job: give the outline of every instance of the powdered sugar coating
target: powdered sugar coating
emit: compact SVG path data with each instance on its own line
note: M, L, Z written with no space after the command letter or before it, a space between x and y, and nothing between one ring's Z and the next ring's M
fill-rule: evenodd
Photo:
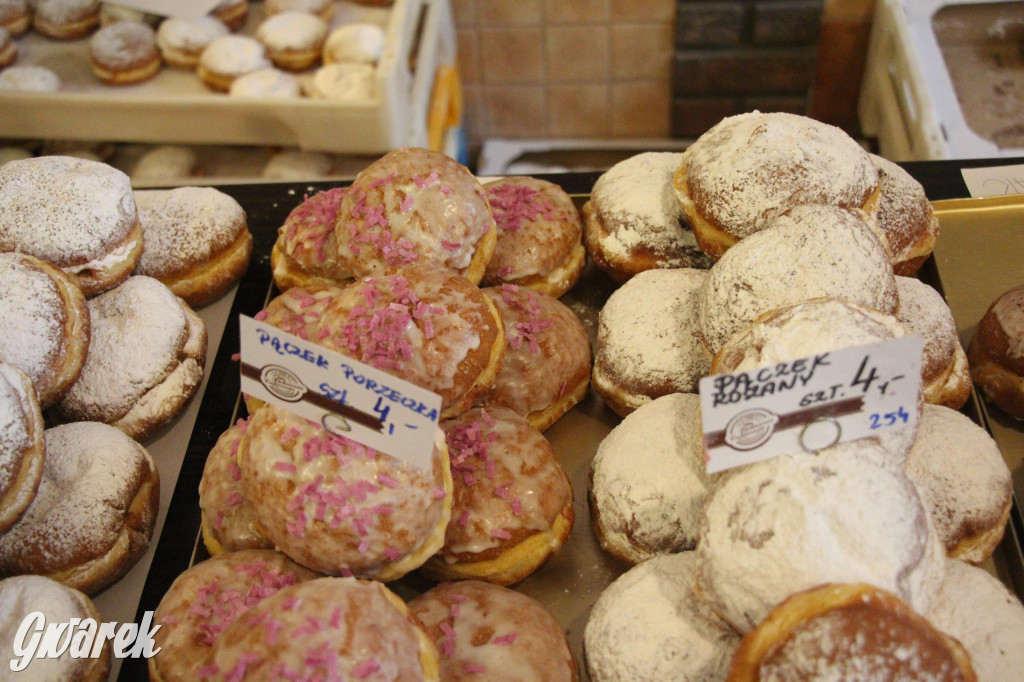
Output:
M156 43L154 29L148 24L138 21L119 21L102 28L93 35L89 42L91 59L104 68L115 70L137 68L159 58Z
M24 374L6 362L0 362L0 465L0 500L8 495L26 463L22 461L26 450L32 446L35 437L31 431L33 424L29 411L32 407L33 396L28 392Z
M12 65L0 71L0 91L15 91L41 93L56 92L61 88L61 80L53 71L45 67L33 65Z
M924 342L922 357L922 373L925 384L941 374L953 360L954 354L959 347L956 324L951 311L941 295L932 287L914 278L896 276L896 282L900 300L898 319L909 333L922 335Z
M892 262L896 264L911 257L928 253L934 244L939 229L938 220L934 218L932 205L928 200L921 184L897 164L875 155L869 156L878 170L880 182L881 196L878 207L877 224L888 245Z
M229 30L221 21L211 16L206 16L193 20L187 20L175 17L168 17L161 22L156 35L157 44L161 51L172 50L198 54L208 45L215 40L228 35Z
M1007 339L1007 355L1013 359L1024 361L1024 284L1002 294L992 306L992 313Z
M266 49L260 42L250 37L238 35L227 35L211 41L204 49L200 57L200 66L208 70L212 73L232 77L237 77L250 72L271 67L272 65L266 54Z
M323 57L326 64L338 62L351 62L369 64L375 64L379 61L386 42L385 34L382 28L374 24L356 22L344 25L332 30L323 46Z
M328 27L325 21L316 15L298 11L283 11L267 17L257 29L257 39L273 51L284 50L319 50L327 35Z
M248 73L232 81L229 91L230 95L240 97L278 98L295 98L300 97L302 93L301 84L295 76L275 68L268 68ZM264 174L263 177L276 177L273 175L268 175Z
M366 64L345 62L328 64L317 69L312 82L308 87L309 95L315 98L348 103L354 105L366 105L377 101L379 97L375 67Z
M77 22L92 17L98 18L100 4L99 0L37 0L34 4L34 11L37 18L52 23L60 24L71 22Z

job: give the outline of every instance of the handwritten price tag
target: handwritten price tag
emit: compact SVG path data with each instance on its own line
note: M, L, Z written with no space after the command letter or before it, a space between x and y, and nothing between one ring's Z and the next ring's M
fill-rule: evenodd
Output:
M441 407L440 396L404 380L246 316L240 316L241 364L241 388L244 393L286 409L322 425L325 429L401 459L428 471L431 466L434 441Z
M912 426L918 419L917 405L921 388L920 370L923 341L919 335L913 335L874 344L849 348L739 373L706 377L699 384L708 474L785 454L804 451L812 452L839 443L867 437L886 429Z
M1024 165L1012 165L982 168L964 168L960 170L971 197L982 197L1024 194Z

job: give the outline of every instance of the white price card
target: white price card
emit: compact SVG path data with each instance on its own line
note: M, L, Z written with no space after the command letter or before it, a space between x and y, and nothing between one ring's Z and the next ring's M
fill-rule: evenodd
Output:
M873 344L848 348L738 373L705 377L700 382L699 389L708 474L785 454L817 451L838 443L861 439L887 429L911 427L917 422L921 379L922 336L912 335Z
M1024 165L1008 165L1002 166L975 168L961 168L961 174L972 198L1024 194Z
M437 394L375 368L246 316L240 316L241 386L243 393L276 405L322 425L327 430L408 462L425 470L430 469L442 398Z
M207 14L218 5L220 0L117 0L116 4L146 12L163 16L174 17L190 20L195 20Z

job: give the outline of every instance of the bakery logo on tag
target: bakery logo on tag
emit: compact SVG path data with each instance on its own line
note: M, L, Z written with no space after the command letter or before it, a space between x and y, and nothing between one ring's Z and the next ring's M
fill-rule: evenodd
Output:
M260 370L259 379L263 386L276 397L287 402L294 402L300 400L306 393L308 389L296 375L286 368L276 365L267 365Z
M779 417L770 411L763 409L752 409L738 414L731 419L726 427L724 437L725 443L738 450L750 450L758 447L768 440L771 436L779 422Z
M13 657L10 662L10 670L17 672L25 671L32 659L56 659L66 655L76 659L101 657L107 639L112 642L113 655L118 658L150 658L160 651L160 647L155 648L153 637L162 625L152 626L153 611L146 611L142 624L124 623L119 626L114 622L99 623L91 618L82 619L73 618L68 622L47 623L43 612L36 611L27 615L18 629L13 644Z

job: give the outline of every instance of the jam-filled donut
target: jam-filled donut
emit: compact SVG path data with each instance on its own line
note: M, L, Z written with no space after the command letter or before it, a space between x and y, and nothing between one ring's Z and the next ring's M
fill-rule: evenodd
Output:
M155 30L149 24L139 21L119 21L102 28L90 37L90 64L93 74L103 82L113 85L119 85L139 83L154 77L159 71L162 65L160 54L156 44Z
M497 246L485 272L482 284L489 286L511 283L528 287L557 298L573 287L582 273L587 254L582 243L582 222L578 211L570 198L559 186L544 180L528 177L511 177L492 181L484 186L498 229Z
M148 547L155 522L159 501L159 477L155 463L143 447L117 429L97 422L75 422L46 430L46 459L39 489L32 503L14 527L0 537L0 575L33 574L44 575L88 594L95 594L124 575L138 560Z
M257 27L256 38L267 47L268 58L278 67L290 71L300 71L310 68L320 61L322 48L328 32L328 25L324 20L314 14L295 11L285 11L270 15Z
M572 488L548 441L522 417L506 408L472 409L442 424L448 446L454 489L451 520L447 528L444 546L420 570L435 580L476 579L502 585L510 585L528 576L564 544L571 530L574 519Z
M1003 293L992 303L980 320L968 348L968 355L973 383L979 387L987 400L997 406L1013 418L1024 419L1024 283Z
M343 283L352 279L352 275L338 257L336 234L334 228L342 200L347 190L343 188L333 188L304 197L303 201L288 214L283 225L278 230L278 236L271 252L271 263L275 284L283 291L296 286L310 286Z
M35 256L64 270L88 297L113 287L128 277L142 252L143 242L131 185L127 175L105 163L63 156L43 156L4 164L0 169L0 252L18 251Z
M206 86L217 92L229 92L232 82L245 74L271 67L272 63L267 56L265 46L254 38L238 35L228 35L213 40L202 51L196 70L197 75Z
M34 499L41 481L46 451L45 447L43 418L30 378L17 367L6 362L0 362L0 471L0 535L15 524Z
M479 399L479 404L488 407L506 407L527 418L537 429L544 431L582 400L586 393L590 375L591 353L589 339L583 325L573 311L557 299L529 288L506 284L499 287L490 287L482 290L499 312L505 329L506 346L500 370L492 387Z
M679 153L650 152L637 155L618 163L598 178L592 190L590 199L583 207L585 248L595 264L617 281L622 282L642 271L654 268L708 268L712 262L699 248L694 233L673 192L672 177L682 157Z
M156 42L164 61L171 67L196 70L203 50L216 39L226 36L230 32L222 21L212 16L205 16L192 20L175 17L169 17L160 23L156 35Z
M898 165L881 157L871 154L870 158L878 170L880 181L880 199L878 204L877 225L897 275L908 276L917 272L934 248L939 229L939 223L920 183Z
M221 0L211 11L211 15L223 23L230 31L238 31L245 23L249 14L250 5L249 0Z
M139 441L147 440L178 415L198 389L203 377L207 344L206 323L157 279L136 275L115 289L90 300L91 338L86 360L78 380L55 406L56 414L65 421L91 420L111 424Z
M441 678L453 682L468 680L517 680L523 682L574 682L579 679L577 667L561 627L552 615L535 599L510 589L481 581L469 580L438 585L409 602L409 609L421 622L440 653Z
M738 241L770 226L777 216L799 205L819 204L851 209L863 209L873 221L879 199L879 175L867 152L841 129L795 114L754 112L725 118L697 139L684 153L672 181L679 201L689 220L701 249L716 260Z
M32 15L27 0L0 0L0 27L6 30L12 38L20 37L31 25Z
M295 563L279 552L268 550L245 549L236 551L195 564L177 577L162 599L153 617L154 626L158 628L153 636L154 647L161 650L147 662L153 682L189 682L200 678L200 671L209 665L214 645L220 634L257 604L287 587L321 576Z
M96 0L38 0L34 3L33 14L33 26L36 31L50 38L61 40L79 38L89 35L99 26L99 16L100 2Z

